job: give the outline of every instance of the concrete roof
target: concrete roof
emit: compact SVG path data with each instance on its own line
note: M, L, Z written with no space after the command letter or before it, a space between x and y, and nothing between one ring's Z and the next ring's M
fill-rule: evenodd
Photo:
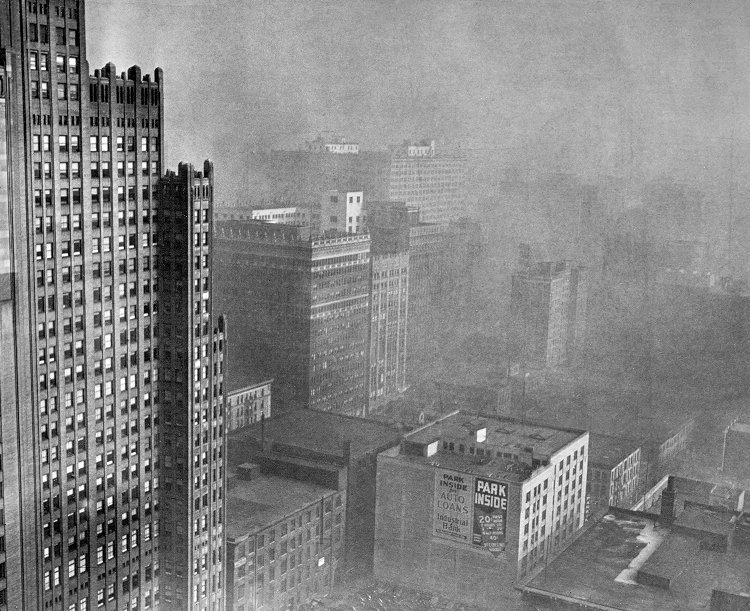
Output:
M465 440L469 443L475 440L476 430L486 427L486 441L480 447L513 452L522 452L527 448L531 447L535 456L543 456L548 457L560 450L586 432L573 429L567 429L520 421L510 418L481 417L462 412L458 412L443 419L408 436L409 440L421 443L427 443L438 437L442 439Z
M226 504L226 534L228 538L236 538L259 531L286 517L335 492L336 491L316 484L272 475L264 475L258 474L253 480L230 478L228 482Z
M653 518L633 515L615 510L609 515L587 526L577 540L523 587L524 592L550 597L543 608L555 608L562 601L572 602L583 608L604 608L628 611L695 611L709 609L713 588L731 592L750 592L750 551L732 547L725 552L700 549L700 539L663 525L653 528ZM628 570L631 563L651 574L659 575L671 580L669 589L639 584L635 580L635 570ZM636 559L645 548L645 558Z
M639 445L634 441L612 436L591 433L589 439L589 465L594 464L610 468L615 467L639 448Z
M398 429L390 425L372 420L309 409L303 409L275 415L265 421L265 440L298 447L321 453L343 456L345 442L351 442L351 453L353 457L383 448L385 446L392 447L400 442L400 434ZM246 440L256 442L261 439L261 423L256 423L228 434L232 441L241 441Z

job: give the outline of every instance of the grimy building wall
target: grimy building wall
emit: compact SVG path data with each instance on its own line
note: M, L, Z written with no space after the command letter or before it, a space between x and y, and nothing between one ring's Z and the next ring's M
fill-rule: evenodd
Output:
M303 228L253 221L222 221L218 242L217 280L223 307L238 339L230 348L233 367L230 382L231 391L240 388L255 380L269 378L275 379L274 401L279 410L307 407L355 415L364 415L367 403L367 344L369 333L369 302L370 239L368 234L340 235L322 238L311 237Z

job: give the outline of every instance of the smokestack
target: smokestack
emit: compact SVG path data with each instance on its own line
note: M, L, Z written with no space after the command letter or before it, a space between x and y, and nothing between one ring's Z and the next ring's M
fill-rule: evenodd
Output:
M265 413L261 412L261 451L265 453Z

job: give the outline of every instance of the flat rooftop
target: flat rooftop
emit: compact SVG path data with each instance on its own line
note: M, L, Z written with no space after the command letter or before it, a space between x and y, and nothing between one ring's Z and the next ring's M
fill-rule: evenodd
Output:
M709 609L713 588L734 593L750 591L750 552L732 547L725 552L700 549L699 539L688 534L682 534L665 525L654 525L654 519L615 511L587 527L579 538L522 588L523 593L545 599L542 608L554 609L564 602L577 604L582 608L606 608L627 611L695 611ZM670 589L636 583L638 568L670 580Z
M612 436L591 433L589 439L589 465L594 464L605 467L612 468L619 464L639 448L639 445L635 441Z
M520 453L531 447L535 457L548 457L566 446L586 432L581 430L561 428L521 421L510 418L476 416L462 411L447 417L408 436L409 440L419 443L428 443L438 437L448 440L475 442L477 429L486 428L486 441L481 445L485 448Z
M335 492L331 489L315 484L272 475L258 474L251 481L233 477L228 478L226 505L226 534L228 538L236 538L259 531L284 518Z
M517 483L524 482L535 470L528 464L506 460L499 458L484 458L466 454L460 454L440 451L429 457L400 453L397 459L408 462L427 464L436 467L454 470L470 474Z
M392 447L400 442L400 434L397 428L388 424L372 420L309 409L301 409L277 415L265 420L265 440L306 449L325 454L343 456L345 443L351 442L351 455L355 456L381 449L386 446ZM261 423L256 423L228 434L233 442L249 441L257 444L261 437Z

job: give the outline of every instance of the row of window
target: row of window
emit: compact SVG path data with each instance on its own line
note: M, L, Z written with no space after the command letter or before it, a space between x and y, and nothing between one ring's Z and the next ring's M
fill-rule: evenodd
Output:
M79 33L77 29L67 29L64 27L54 27L54 40L56 45L61 46L67 46L75 47L79 46ZM50 44L50 25L31 22L28 25L28 40L33 43Z

